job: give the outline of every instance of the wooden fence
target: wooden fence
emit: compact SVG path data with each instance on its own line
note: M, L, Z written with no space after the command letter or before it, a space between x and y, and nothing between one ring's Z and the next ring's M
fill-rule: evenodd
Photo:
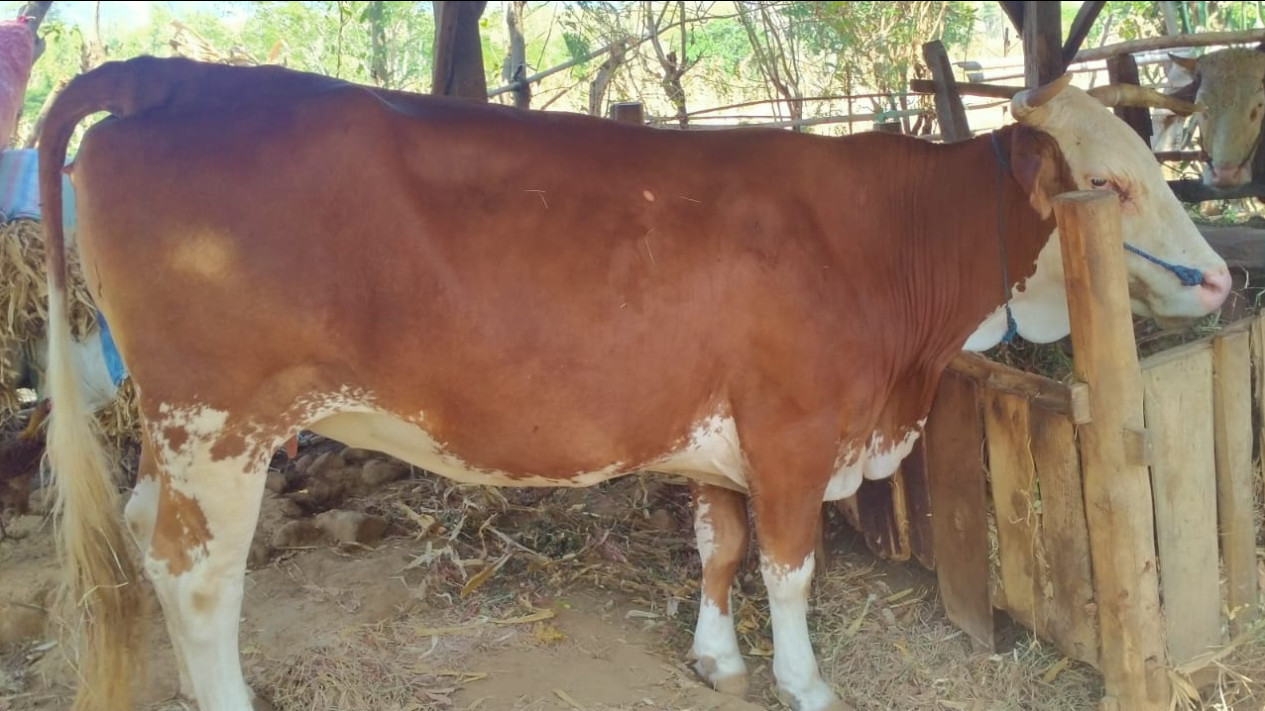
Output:
M1167 708L1171 670L1181 672L1198 686L1201 670L1255 620L1259 593L1256 554L1261 417L1265 407L1265 313L1243 319L1206 338L1137 360L1122 264L1105 271L1093 257L1081 262L1095 289L1072 289L1073 325L1077 382L1069 385L968 354L957 357L941 383L922 442L890 481L866 482L854 498L839 505L876 554L896 560L915 560L937 573L943 603L951 620L986 648L994 648L994 610L1001 610L1070 657L1102 670L1111 703L1126 709ZM1102 293L1116 291L1112 313ZM1109 220L1089 231L1111 230Z

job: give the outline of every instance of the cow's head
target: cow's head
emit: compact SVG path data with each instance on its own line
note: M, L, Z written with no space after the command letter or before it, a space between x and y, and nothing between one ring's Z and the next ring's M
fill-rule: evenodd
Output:
M1141 105L1161 102L1189 113L1194 106L1183 106L1157 92L1137 87L1106 86L1087 92L1069 85L1070 74L1048 85L1016 94L1011 103L1012 116L1020 123L1050 135L1058 143L1076 190L1100 190L1114 192L1120 204L1123 242L1159 260L1195 270L1202 277L1197 284L1187 285L1172 271L1134 252L1125 253L1133 313L1169 325L1207 315L1221 307L1228 294L1231 280L1224 260L1209 246L1169 187L1153 154L1141 137L1108 109L1113 105ZM1070 334L1061 250L1057 230L1039 254L1036 273L1017 289L1011 304L1021 337L1035 343L1049 343ZM986 320L968 342L968 350L984 350L998 343L1006 328L1005 312L1000 309ZM1047 201L1033 201L1038 210L1051 211Z
M1262 121L1265 116L1265 44L1255 49L1231 48L1215 51L1198 58L1190 58L1169 54L1170 58L1193 75L1194 79L1190 84L1174 93L1176 97L1193 100L1204 107L1197 117L1204 160L1203 183L1217 187L1233 187L1249 183L1252 178L1252 162L1261 138Z

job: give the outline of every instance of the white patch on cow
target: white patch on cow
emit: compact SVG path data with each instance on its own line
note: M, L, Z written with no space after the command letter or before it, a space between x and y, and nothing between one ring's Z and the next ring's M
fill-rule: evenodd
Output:
M169 629L189 671L190 683L200 708L210 711L251 708L251 693L242 676L238 653L238 627L244 581L246 557L255 532L262 495L267 455L275 443L243 440L244 452L217 460L212 451L224 436L228 413L201 405L175 407L164 403L158 407L159 414L150 425L159 465L169 478L171 488L196 504L205 520L209 539L189 553L189 568L172 573L168 561L146 557L146 568L169 621ZM166 431L181 430L185 436L166 437Z
M1021 285L1012 285L1011 311L1014 316L1019 337L1032 343L1042 344L1055 342L1070 334L1070 317L1068 309L1060 241L1056 230L1039 253L1035 273ZM965 351L982 352L997 346L1006 333L1007 325L1004 305L999 307L983 321L962 347Z
M711 502L706 498L701 498L695 507L694 524L697 550L704 568L715 553L715 542L714 529L710 514Z
M135 542L142 553L148 552L151 542L158 510L160 486L154 478L139 478L124 509L124 517ZM186 698L192 699L194 691L188 669L180 627L176 622L174 615L164 614L164 618L177 662L180 694Z
M835 694L821 678L809 635L807 623L808 594L814 568L814 555L810 552L799 567L793 569L788 566L774 564L761 554L761 571L768 593L774 641L773 672L779 688L796 711L822 711L838 700Z
M835 461L835 470L830 479L823 497L823 502L836 501L853 496L859 488L863 480L864 461L861 452L853 445L849 445L842 448Z
M322 418L308 426L311 431L350 446L382 452L420 468L460 483L493 486L536 487L588 487L628 473L622 462L613 463L597 470L577 472L565 479L552 478L528 473L520 474L475 467L450 452L429 433L418 425L385 412L341 412Z
M732 615L722 613L718 604L703 594L701 598L691 655L695 662L695 671L712 685L723 688L727 681L731 682L745 678L747 670L739 648Z
M704 419L693 428L686 444L680 449L645 466L646 470L667 473L675 473L709 483L747 491L746 461L740 445L735 422L731 416L713 415ZM724 480L716 482L715 476Z
M891 441L877 433L873 434L864 465L864 478L872 480L886 479L894 474L903 460L908 456L920 435L926 420L925 416L917 422L914 427L906 430L899 440Z
M872 434L863 453L853 443L842 446L835 462L835 470L828 483L823 499L828 502L841 500L854 495L860 487L864 479L879 480L892 476L912 450L927 420L924 416L913 427L906 430L899 440L890 441L878 432Z

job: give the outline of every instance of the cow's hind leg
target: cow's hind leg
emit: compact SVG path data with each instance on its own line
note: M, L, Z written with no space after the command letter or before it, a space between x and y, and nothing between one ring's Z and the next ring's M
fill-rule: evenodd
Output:
M136 484L124 510L124 517L138 549L144 554L149 552L157 518L161 486L153 445L143 436ZM173 616L164 615L166 624L178 667L179 696L190 701L195 697L184 654L183 644L173 623Z
M181 655L199 711L252 711L253 695L242 675L238 648L239 618L243 595L246 561L257 522L265 477L265 459L247 456L215 458L213 442L185 442L177 455L159 464L156 516L145 569L152 580L171 633Z
M737 696L745 695L747 687L747 671L739 649L730 605L733 580L747 550L749 538L745 495L731 490L696 483L691 485L694 508L695 535L703 569L699 611L691 654L698 674L720 692Z

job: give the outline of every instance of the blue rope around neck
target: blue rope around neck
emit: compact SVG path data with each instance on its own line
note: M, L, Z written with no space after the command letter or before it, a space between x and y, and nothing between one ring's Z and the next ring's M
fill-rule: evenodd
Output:
M1001 266L1003 285L1003 302L1007 323L1007 329L1001 340L1001 344L1009 344L1017 335L1017 324L1010 305L1011 297L1011 287L1008 275L1005 232L1005 202L1001 198L1001 192L1004 178L1003 171L1010 172L1010 165L1001 147L995 132L991 136L992 147L998 160L997 171L997 183L999 192L998 203L998 233L1001 256Z

